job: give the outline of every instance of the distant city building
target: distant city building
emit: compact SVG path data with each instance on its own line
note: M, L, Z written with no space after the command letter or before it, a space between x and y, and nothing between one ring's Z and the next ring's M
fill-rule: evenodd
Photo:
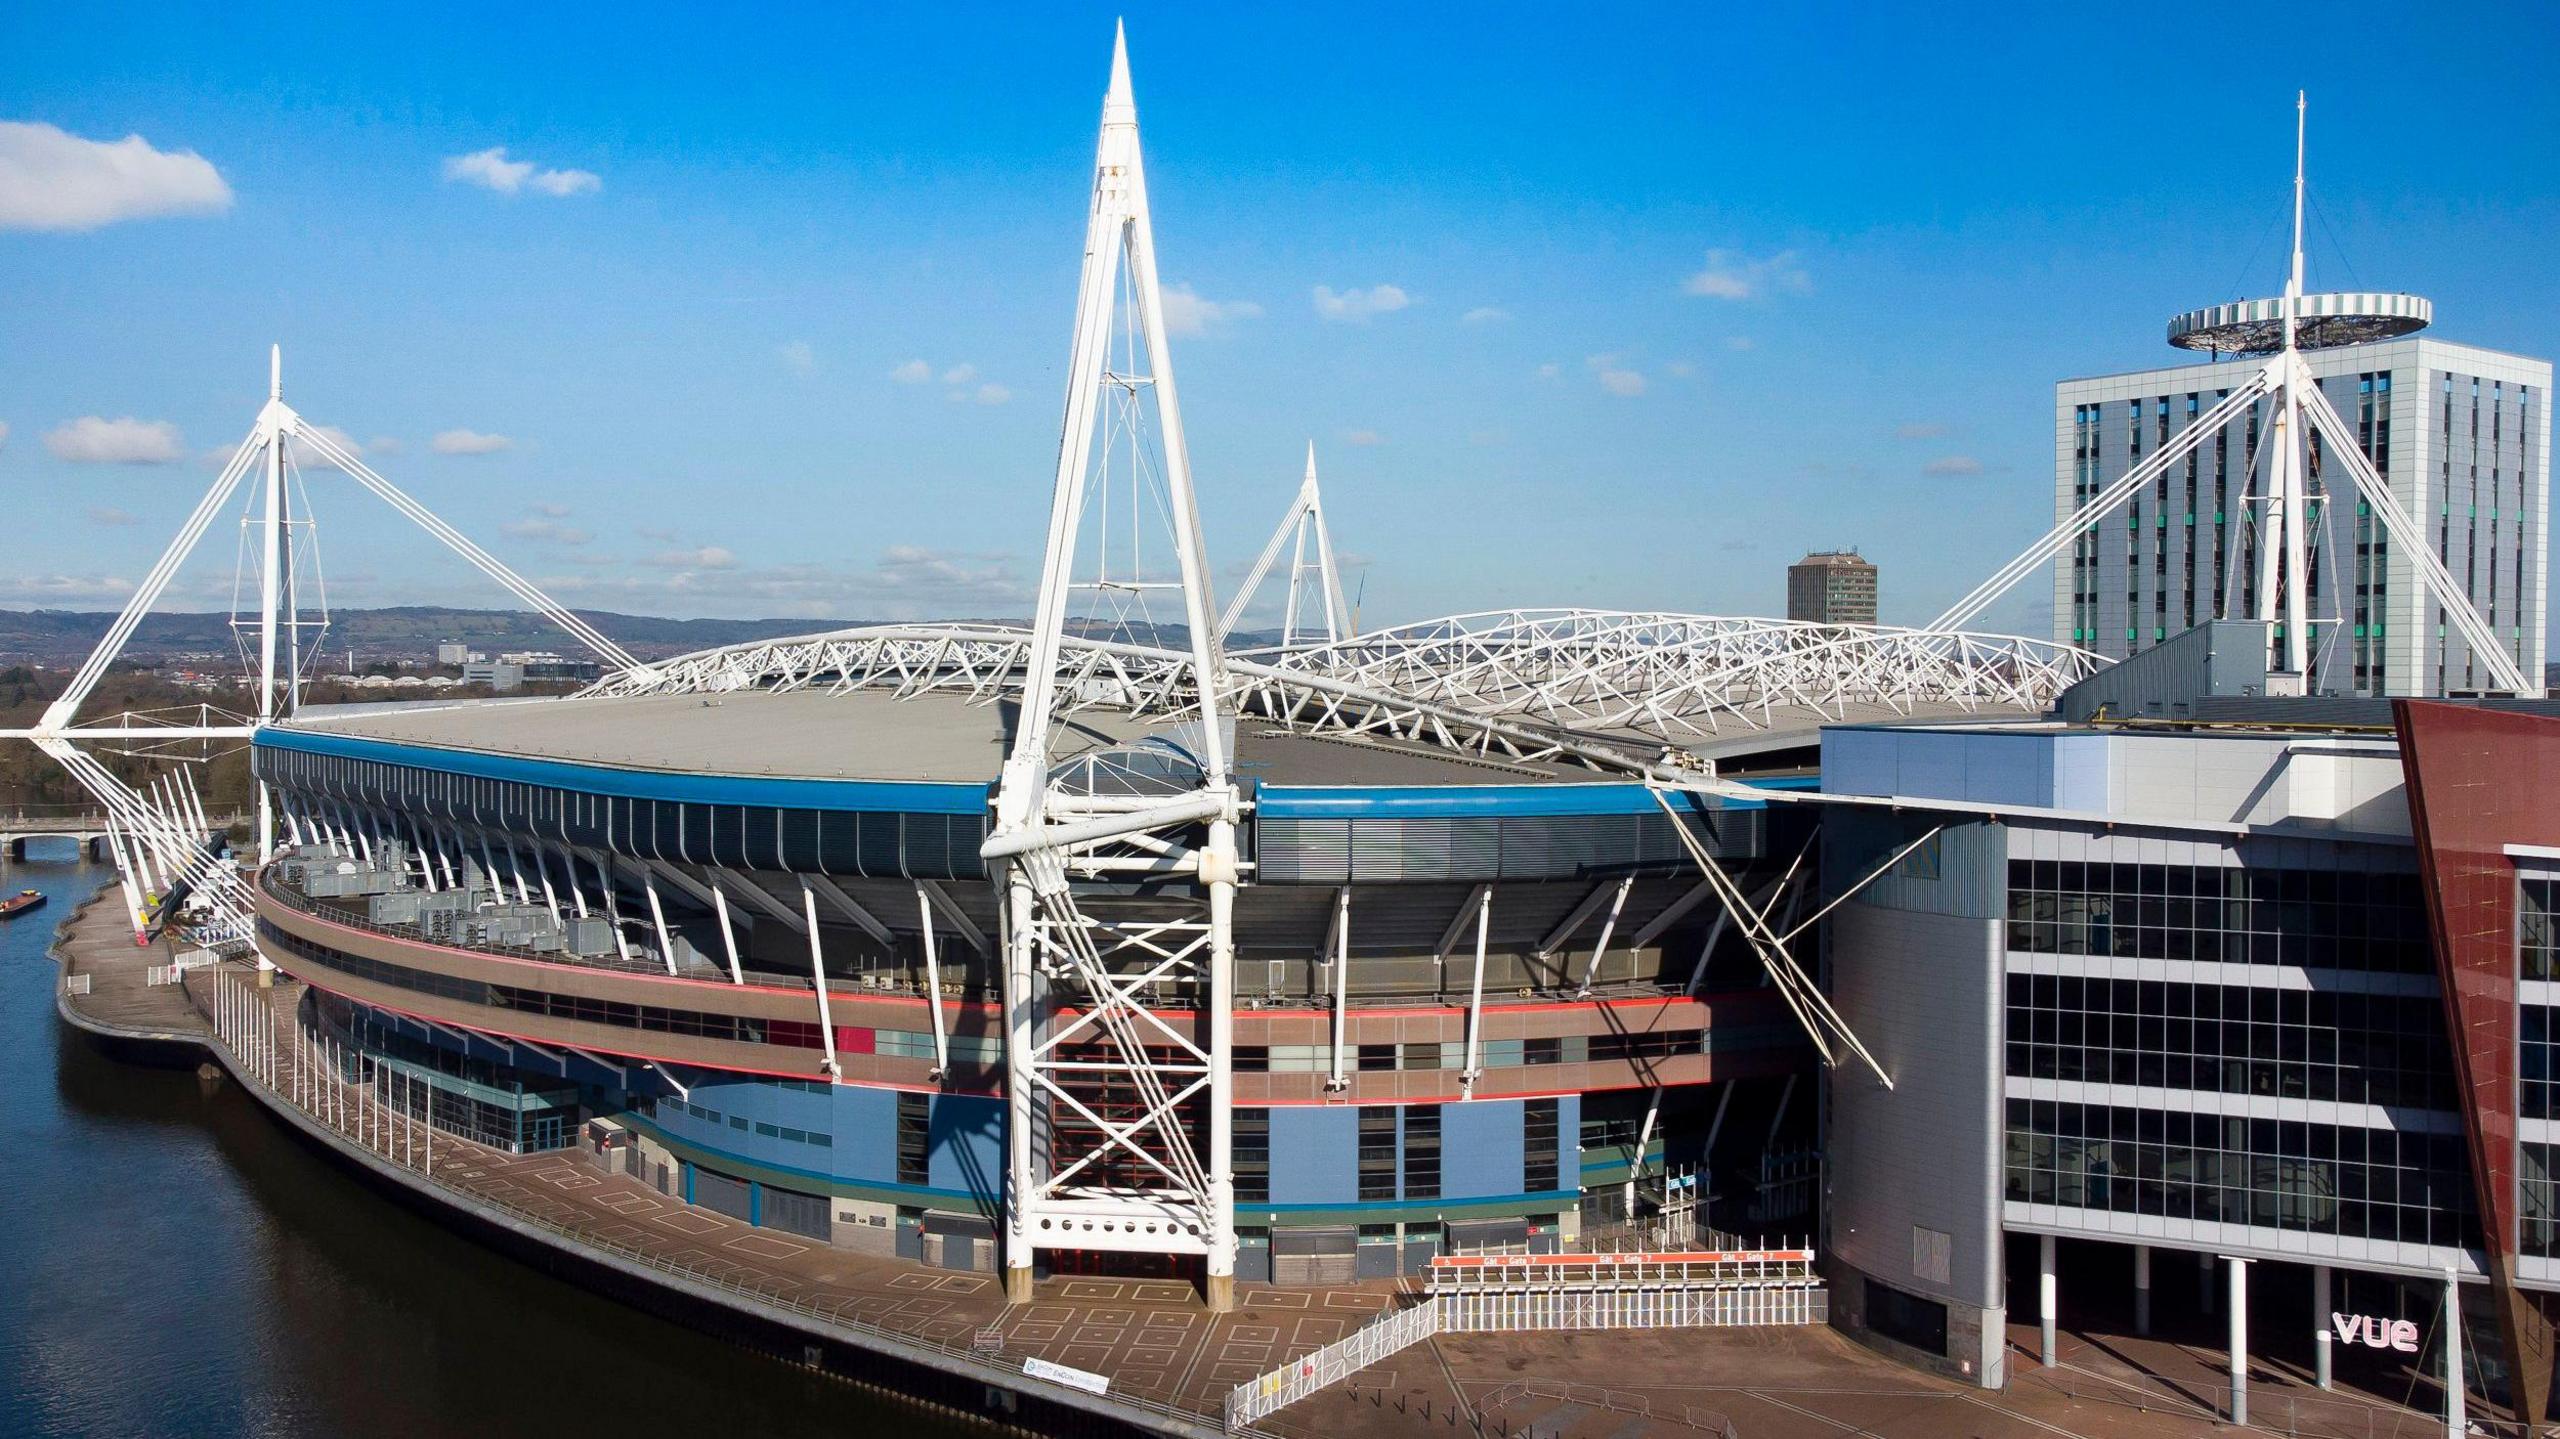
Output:
M1812 553L1788 569L1788 619L1833 624L1874 625L1878 617L1878 570L1854 550Z
M438 645L436 649L436 661L439 665L462 666L483 657L473 652L466 643L446 642Z
M2424 337L2306 350L2303 357L2404 510L2432 535L2435 550L2529 677L2544 673L2551 363ZM2263 400L2079 541L2056 566L2053 635L2113 659L2127 657L2209 619L2257 614L2257 548L2250 506L2252 463L2270 408ZM2372 696L2446 694L2489 683L2406 557L2395 554L2381 523L2359 502L2318 506L2306 589L2311 689ZM2057 384L2056 516L2062 520L2213 406L2245 372L2234 364L2198 363ZM2343 473L2322 482L2315 469L2312 496L2353 496Z
M516 690L526 683L588 683L601 677L601 665L595 660L568 657L549 652L508 652L491 661L475 654L463 668L462 683L485 684L500 692Z

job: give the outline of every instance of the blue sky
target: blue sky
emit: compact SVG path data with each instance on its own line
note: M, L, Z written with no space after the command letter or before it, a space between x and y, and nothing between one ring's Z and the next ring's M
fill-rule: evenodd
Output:
M2170 360L2160 330L2172 311L2279 287L2293 89L2311 89L2312 283L2427 293L2444 337L2546 356L2559 349L2559 30L2544 7L2479 7L2446 24L2398 7L2329 6L2308 26L2244 10L1976 8L1132 7L1126 12L1165 282L1209 304L1174 343L1210 545L1232 576L1276 522L1314 438L1339 547L1364 562L1366 623L1513 604L1777 613L1784 565L1808 547L1858 546L1883 566L1886 619L1920 623L2050 523L2053 381ZM748 17L637 5L619 10L17 6L0 15L0 120L202 157L229 202L173 169L175 214L64 230L63 194L0 199L0 477L15 539L0 562L0 604L106 607L142 572L257 409L269 340L285 344L288 400L362 443L377 466L571 602L654 614L1019 615L1037 571L1097 111L1116 7L962 8ZM319 480L327 570L338 603L496 602L495 592L391 526L341 481ZM177 603L228 603L233 545L218 533ZM1385 286L1403 307L1328 316L1318 298ZM2041 593L1994 618L2042 631Z

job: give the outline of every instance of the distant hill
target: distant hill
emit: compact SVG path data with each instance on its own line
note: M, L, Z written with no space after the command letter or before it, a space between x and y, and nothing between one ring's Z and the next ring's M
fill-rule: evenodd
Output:
M575 652L577 643L538 616L518 611L414 606L336 610L323 643L336 656L352 645L361 664L398 659L431 659L438 643L460 642L487 653L528 648ZM876 621L808 618L683 619L579 609L580 616L640 658L654 659L722 645L840 629ZM0 663L66 664L83 659L115 619L107 612L0 609ZM229 613L155 613L144 618L124 653L129 660L234 652ZM1177 646L1188 642L1180 625L1154 627L1155 642ZM1269 642L1266 635L1238 633L1232 642L1240 647ZM1021 624L1028 621L1012 618L953 622Z

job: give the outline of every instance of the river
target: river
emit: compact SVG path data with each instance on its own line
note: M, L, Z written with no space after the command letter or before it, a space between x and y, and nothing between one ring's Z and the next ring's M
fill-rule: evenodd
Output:
M501 1257L369 1192L300 1143L232 1085L203 1086L191 1071L138 1068L103 1057L56 1018L47 946L56 924L110 872L66 857L0 866L0 890L45 889L50 904L0 927L0 1160L8 1190L0 1246L0 1436L370 1436L866 1435L894 1427L917 1439L964 1431L594 1296ZM68 855L68 845L39 841L38 854Z

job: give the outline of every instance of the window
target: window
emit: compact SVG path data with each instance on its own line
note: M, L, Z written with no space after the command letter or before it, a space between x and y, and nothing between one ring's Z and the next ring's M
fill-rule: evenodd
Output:
M1404 1197L1408 1199L1437 1199L1440 1194L1441 1170L1440 1134L1441 1105L1417 1105L1404 1110Z
M922 1093L900 1092L897 1096L896 1129L897 1157L897 1182L907 1185L923 1186L929 1184L930 1118L930 1096Z
M1357 1047L1357 1069L1362 1072L1391 1071L1396 1068L1397 1046L1391 1043L1385 1044L1362 1044Z
M1232 1143L1235 1201L1239 1204L1268 1203L1270 1199L1270 1110L1261 1108L1243 1108L1235 1111Z
M1396 1198L1397 1162L1397 1110L1392 1106L1370 1106L1358 1110L1358 1198L1363 1201L1392 1201Z
M1559 1123L1559 1101L1552 1099L1528 1100L1524 1106L1524 1158L1523 1193L1549 1193L1562 1189Z

